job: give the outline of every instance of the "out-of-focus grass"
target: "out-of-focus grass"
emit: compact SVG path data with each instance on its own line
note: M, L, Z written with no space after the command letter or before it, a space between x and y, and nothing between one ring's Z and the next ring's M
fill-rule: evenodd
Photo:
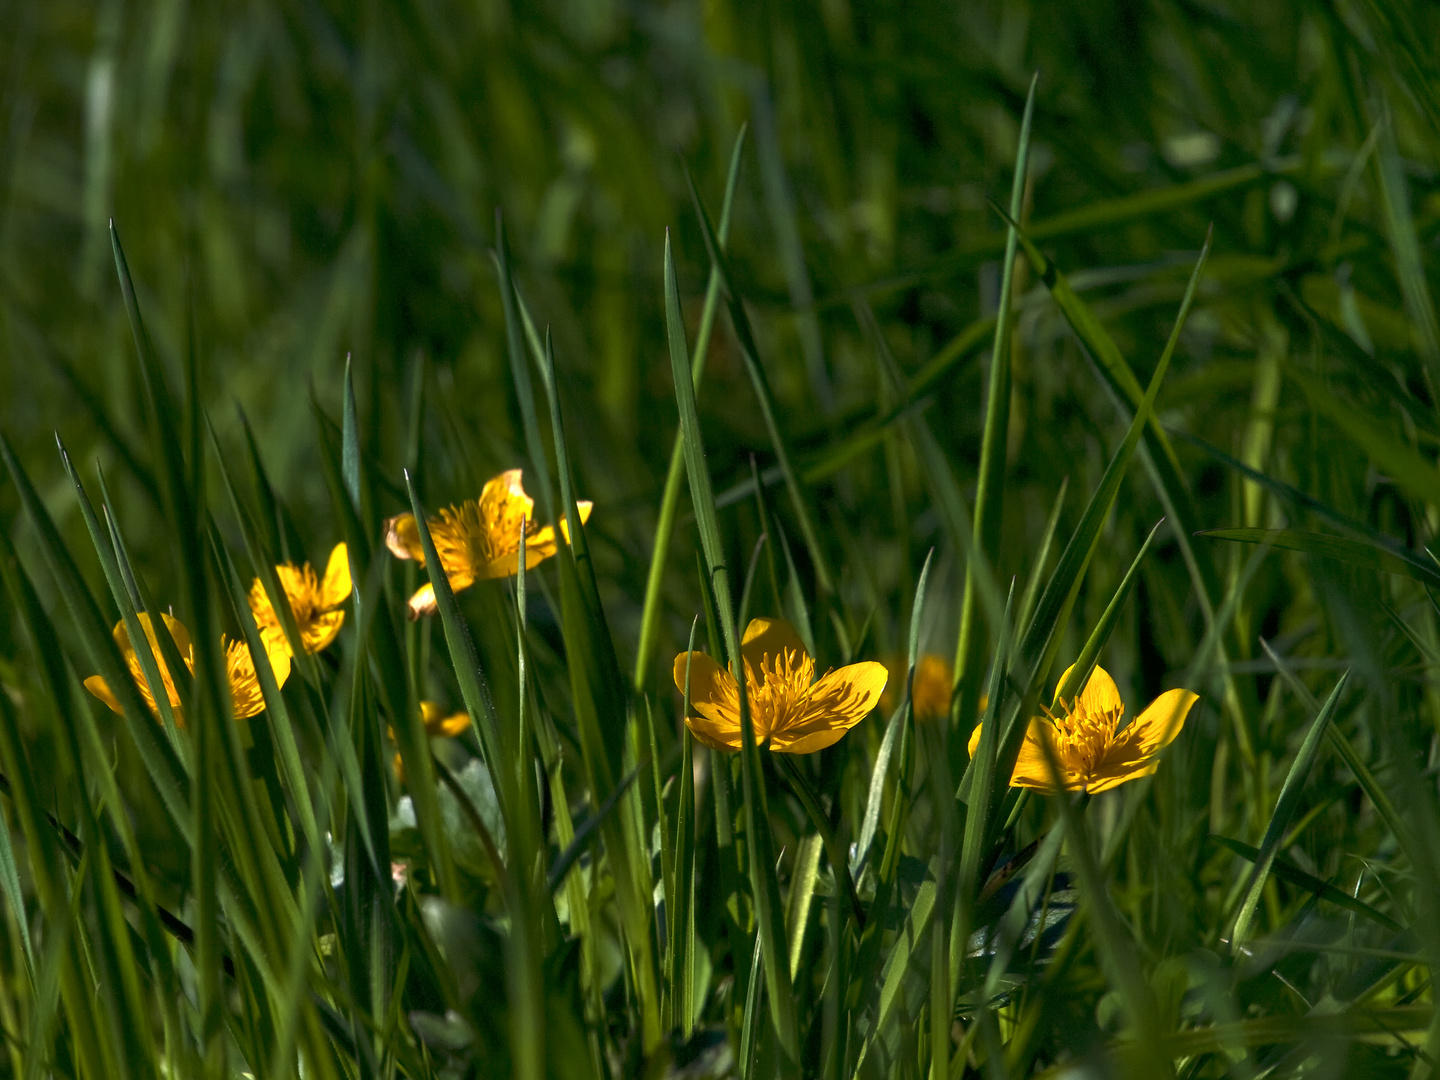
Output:
M284 1074L303 1055L308 1075L709 1075L1023 1075L1080 1061L1120 1075L1427 1075L1440 1044L1430 979L1440 955L1440 809L1435 778L1440 362L1434 265L1440 217L1437 13L1418 3L900 5L292 2L203 8L178 0L12 3L0 3L0 425L10 450L0 489L7 613L0 617L0 734L10 846L1 845L0 1028L15 1075ZM668 663L690 638L728 657L744 592L751 614L786 614L825 665L956 651L963 609L971 627L949 725L876 717L789 772L747 751L742 768L687 743ZM73 678L119 670L106 635L126 613L174 606L194 632L244 636L250 572L283 558L317 561L345 539L358 592L334 657L303 658L261 721L231 723L202 654L184 735L100 710ZM1179 684L1203 696L1156 776L1074 806L1006 793L1002 774L1022 729L964 753L982 695L998 727L1051 699L1058 672L1103 640L1103 662L1133 706ZM381 520L416 506L434 512L518 465L545 521L576 497L596 503L583 540L512 585L480 582L429 622L403 623L403 598L427 578L384 552ZM672 545L652 578L659 504L679 427L674 376L706 347ZM714 223L741 125L746 128L711 336L696 340L713 263L685 172ZM481 731L426 752L418 701L465 705ZM851 914L829 850L866 836L851 871L870 922ZM1176 326L1177 344L1148 421L1135 413ZM1037 70L1026 176L1013 184L1027 90ZM1033 245L1006 275L1005 207ZM1184 325L1176 319L1209 228L1212 241ZM111 222L123 239L134 311L118 286ZM648 580L656 619L634 680ZM59 432L83 492L52 452ZM1134 422L1135 461L1116 452Z

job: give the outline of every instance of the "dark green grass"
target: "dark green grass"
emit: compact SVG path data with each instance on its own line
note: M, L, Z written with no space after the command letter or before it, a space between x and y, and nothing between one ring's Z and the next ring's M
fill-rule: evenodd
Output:
M282 3L203 9L179 1L0 3L0 742L1 1070L17 1076L897 1076L1432 1076L1440 1043L1431 977L1440 959L1439 562L1440 328L1434 309L1440 130L1436 13L1414 3L903 5ZM721 758L687 739L670 661L688 643L730 659L749 615L792 620L825 666L934 653L959 662L950 721L916 724L904 687L832 749L778 765L761 746ZM1112 671L1133 715L1165 687L1186 686L1202 697L1156 774L1094 798L1020 797L1003 783L1025 727L1070 663ZM523 576L441 594L439 615L407 624L403 601L428 575L385 552L382 519L460 501L516 466L546 522L596 503L577 542ZM357 589L335 648L302 661L249 722L228 715L217 636L256 640L244 592L282 559L319 562L344 539ZM123 674L110 628L162 609L178 615L198 644L182 729L154 723ZM419 700L467 709L475 724L461 739L426 740ZM124 717L92 700L78 681L98 671L118 690ZM983 695L990 735L965 752Z

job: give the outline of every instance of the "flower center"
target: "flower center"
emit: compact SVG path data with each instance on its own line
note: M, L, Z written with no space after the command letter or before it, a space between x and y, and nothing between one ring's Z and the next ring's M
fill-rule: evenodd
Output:
M803 714L811 692L815 668L814 661L800 649L790 649L776 655L762 657L759 674L747 660L745 664L747 692L757 743L763 744L773 733L786 729Z
M1118 724L1123 715L1123 708L1119 705L1103 710L1095 710L1080 701L1068 704L1062 701L1060 705L1064 712L1060 717L1050 713L1053 722L1055 747L1061 763L1067 770L1085 778L1092 774L1114 742Z

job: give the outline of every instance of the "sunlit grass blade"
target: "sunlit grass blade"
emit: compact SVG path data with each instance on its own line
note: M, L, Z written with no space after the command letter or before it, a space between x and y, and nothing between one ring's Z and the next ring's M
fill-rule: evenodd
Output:
M1018 691L1006 713L994 778L1011 775L1023 740L1029 715L1038 700L1040 684L1047 675L1060 644L1060 632L1069 620L1084 574L1099 542L1102 525L1110 513L1142 433L1149 422L1153 405L1193 300L1209 247L1209 237L1193 271L1174 328L1123 440L1112 457L1041 596L1030 624L1021 631L1014 670ZM995 812L1005 786L969 785L968 790L969 814L985 816L984 836L990 836ZM960 788L965 792L974 768L973 762Z
M758 350L741 295L721 245L688 170L686 176L692 201L712 265L720 276L734 333L762 414L772 447L783 475L805 546L810 555L820 590L828 595L833 589L833 579L812 519L812 513L792 464L787 443L780 430L775 416L773 395L759 356Z
M541 506L548 520L554 522L557 509L545 443L541 433L528 365L526 361L522 327L516 308L516 294L511 274L503 221L497 208L496 217L495 246L491 253L498 277L506 330L507 354L510 370L521 412L523 432L530 462L536 477Z
M1011 397L1011 373L1012 291L1018 242L1018 231L1011 226L1007 232L994 337L992 347L973 517L972 549L983 552L993 563L998 560ZM981 662L985 639L978 621L976 572L973 563L967 560L954 665L955 693L952 700L951 727L957 727L975 713L984 674ZM1018 222L1022 216L1038 73L1031 80L1019 134L1009 208L1011 218Z
M1142 562L1163 522L1163 518L1151 529L1076 659L1067 678L1056 686L1055 701L1072 700L1085 687L1102 651L1106 646L1124 605L1136 580Z
M1232 951L1238 950L1245 940L1268 875L1282 840L1288 832L1299 805L1300 796L1327 727L1333 719L1348 680L1348 671L1340 678L1310 727L1290 767L1254 862L1254 867L1248 880L1243 900L1231 926L1228 942Z
M799 1066L799 1042L778 885L770 843L770 831L763 801L764 793L760 759L748 710L744 671L728 572L725 563L689 367L673 258L667 233L664 268L667 335L692 502L731 669L742 689L739 697L742 750L741 768L750 874L772 1016L787 1071ZM718 251L712 251L712 261L718 262Z
M653 657L660 616L661 591L669 549L674 530L685 466L682 434L677 431L673 445L654 534L652 556L642 611L633 681L637 690L643 686ZM711 267L690 366L692 382L698 388L704 369L720 298L721 278L719 269ZM717 242L723 251L728 239L735 195L738 183L746 126L742 124L732 149L717 232Z

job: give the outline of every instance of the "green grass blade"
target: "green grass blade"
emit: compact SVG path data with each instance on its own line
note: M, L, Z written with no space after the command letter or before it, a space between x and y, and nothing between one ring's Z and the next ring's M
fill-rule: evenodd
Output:
M731 586L720 539L713 495L688 367L689 352L686 346L673 258L667 233L664 268L667 335L693 506L731 668L741 689L739 697L742 738L742 780L750 874L772 1016L782 1053L791 1069L799 1066L799 1041L777 881L765 807L761 764L748 709L744 669L730 592ZM717 262L718 252L712 250L712 262Z
M661 590L670 544L672 539L685 467L682 434L677 431L673 444L654 535L652 555L643 604L633 681L636 689L641 689L647 677L655 649L660 617ZM721 279L719 271L711 267L690 366L692 383L698 389L705 366L720 297ZM723 251L728 239L735 195L738 183L746 126L742 125L732 149L717 233L717 242Z
M1246 886L1244 898L1234 920L1229 937L1229 946L1232 951L1238 950L1245 940L1265 883L1282 840L1288 832L1299 805L1300 796L1327 727L1333 718L1349 676L1347 671L1339 680L1311 725L1289 770L1259 849L1259 853Z
M833 580L813 522L811 511L793 466L787 443L780 431L775 417L773 397L735 279L694 183L687 170L686 177L691 197L713 267L720 275L734 332L779 466L785 479L793 510L815 570L818 587L827 594L833 591Z
M1108 642L1126 600L1135 582L1141 564L1163 522L1163 518L1150 531L1070 670L1069 677L1057 685L1055 700L1073 700L1086 685L1100 655Z
M1326 901L1361 915L1394 932L1398 932L1403 929L1400 924L1372 906L1336 888L1332 885L1302 870L1277 854L1271 861L1271 872L1278 878ZM1260 850L1235 839L1212 834L1211 839L1253 864L1257 863L1261 857Z
M1308 553L1364 569L1400 575L1420 582L1432 588L1440 588L1440 569L1409 553L1401 554L1390 546L1303 530L1287 529L1234 528L1202 530L1197 535Z
M1009 416L1011 408L1011 366L1012 290L1018 239L1016 228L1008 229L989 374L973 520L972 548L987 555L993 564L997 559L1002 515ZM975 714L983 673L981 661L985 640L978 622L975 567L967 561L954 666L956 693L951 703L951 728L955 728ZM1031 133L1038 73L1031 80L1021 124L1010 201L1010 217L1017 221L1021 218L1028 169Z

